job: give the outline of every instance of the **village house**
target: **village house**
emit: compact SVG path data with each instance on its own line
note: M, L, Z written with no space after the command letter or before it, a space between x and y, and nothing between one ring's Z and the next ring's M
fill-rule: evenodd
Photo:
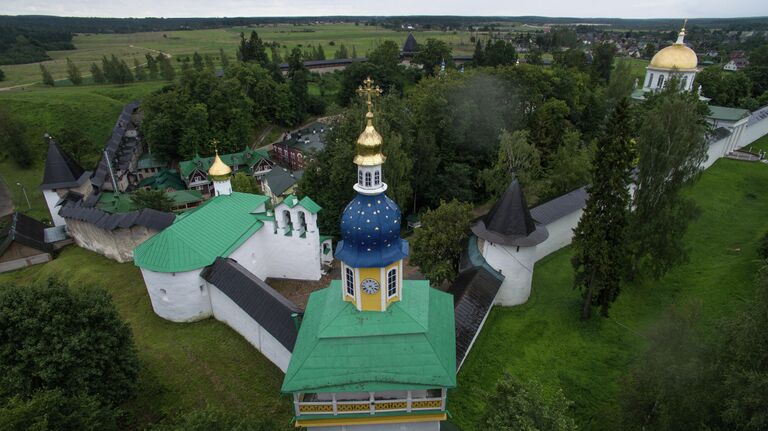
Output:
M260 149L256 150L247 148L239 153L223 154L219 156L223 163L230 167L233 173L242 172L253 176L258 180L272 169L274 163L270 158L268 152ZM203 195L208 196L212 195L213 190L212 183L207 172L214 162L215 157L203 157L197 156L190 160L183 161L179 163L179 173L187 188L200 191Z
M286 133L281 141L273 144L272 149L272 156L274 161L280 165L291 170L303 170L306 164L313 154L321 150L325 145L325 135L332 127L320 122L315 122L304 128L290 133Z

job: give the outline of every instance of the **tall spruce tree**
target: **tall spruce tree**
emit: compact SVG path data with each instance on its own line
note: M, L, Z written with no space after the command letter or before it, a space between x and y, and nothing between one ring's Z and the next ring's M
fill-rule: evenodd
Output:
M90 70L92 76L95 83L99 84L103 84L105 82L105 78L104 74L102 70L96 63L92 63Z
M48 69L42 64L40 64L40 66L42 81L44 85L53 86L55 85L54 79Z
M698 213L695 203L689 198L682 195L683 188L697 179L707 155L706 133L708 129L705 117L709 110L706 104L700 101L696 92L679 91L678 80L674 78L669 80L664 91L650 96L643 106L644 110L637 135L639 163L633 204L635 208L632 217L632 275L638 275L642 271L654 277L659 277L674 266L686 260L687 254L683 242L683 236L689 223Z
M147 53L145 55L147 61L146 65L148 70L149 79L153 80L157 78L158 70L158 66L157 61L151 54Z
M78 85L82 84L82 76L79 69L70 58L66 59L68 77L70 81L71 81L73 85Z
M592 171L592 185L588 186L589 196L584 212L574 232L573 245L574 253L572 264L575 272L574 287L582 292L583 300L581 319L590 319L592 305L599 306L602 315L607 317L609 308L619 294L627 257L627 227L629 220L630 193L628 189L633 158L628 102L625 98L619 103L609 119L607 129L597 144Z

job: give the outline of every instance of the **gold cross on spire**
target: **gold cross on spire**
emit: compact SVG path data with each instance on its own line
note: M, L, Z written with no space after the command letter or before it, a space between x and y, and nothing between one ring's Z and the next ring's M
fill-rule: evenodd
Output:
M687 23L688 19L686 17L684 20L684 24L682 28L683 32L684 31L687 25Z
M217 149L219 142L218 140L214 138L214 139L211 140L211 144L214 148L216 154L218 154L218 150Z
M373 86L373 80L368 76L363 82L366 86L359 86L357 90L358 94L366 97L367 101L366 101L369 114L372 112L372 97L381 95L382 91L379 86Z

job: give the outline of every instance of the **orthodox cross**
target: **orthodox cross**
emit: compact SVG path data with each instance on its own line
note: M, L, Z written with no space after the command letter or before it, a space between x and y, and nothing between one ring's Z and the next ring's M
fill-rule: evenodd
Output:
M357 93L362 96L366 97L367 101L368 112L372 112L372 97L381 95L382 91L379 86L373 86L373 80L368 76L363 82L366 86L358 86Z
M218 147L219 141L215 138L211 140L211 145L212 145L214 149L216 154L218 154L217 147Z

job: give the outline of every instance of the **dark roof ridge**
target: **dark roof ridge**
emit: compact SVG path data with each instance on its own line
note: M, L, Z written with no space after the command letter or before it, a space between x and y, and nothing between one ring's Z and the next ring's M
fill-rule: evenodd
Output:
M77 187L84 183L90 175L90 172L85 171L66 151L64 151L54 139L50 137L49 141L44 170L43 181L39 189L48 189L72 187Z
M472 224L471 229L474 234L481 238L491 242L505 245L532 246L543 242L549 236L546 227L535 221L532 217L519 181L515 178L487 214L479 218Z

